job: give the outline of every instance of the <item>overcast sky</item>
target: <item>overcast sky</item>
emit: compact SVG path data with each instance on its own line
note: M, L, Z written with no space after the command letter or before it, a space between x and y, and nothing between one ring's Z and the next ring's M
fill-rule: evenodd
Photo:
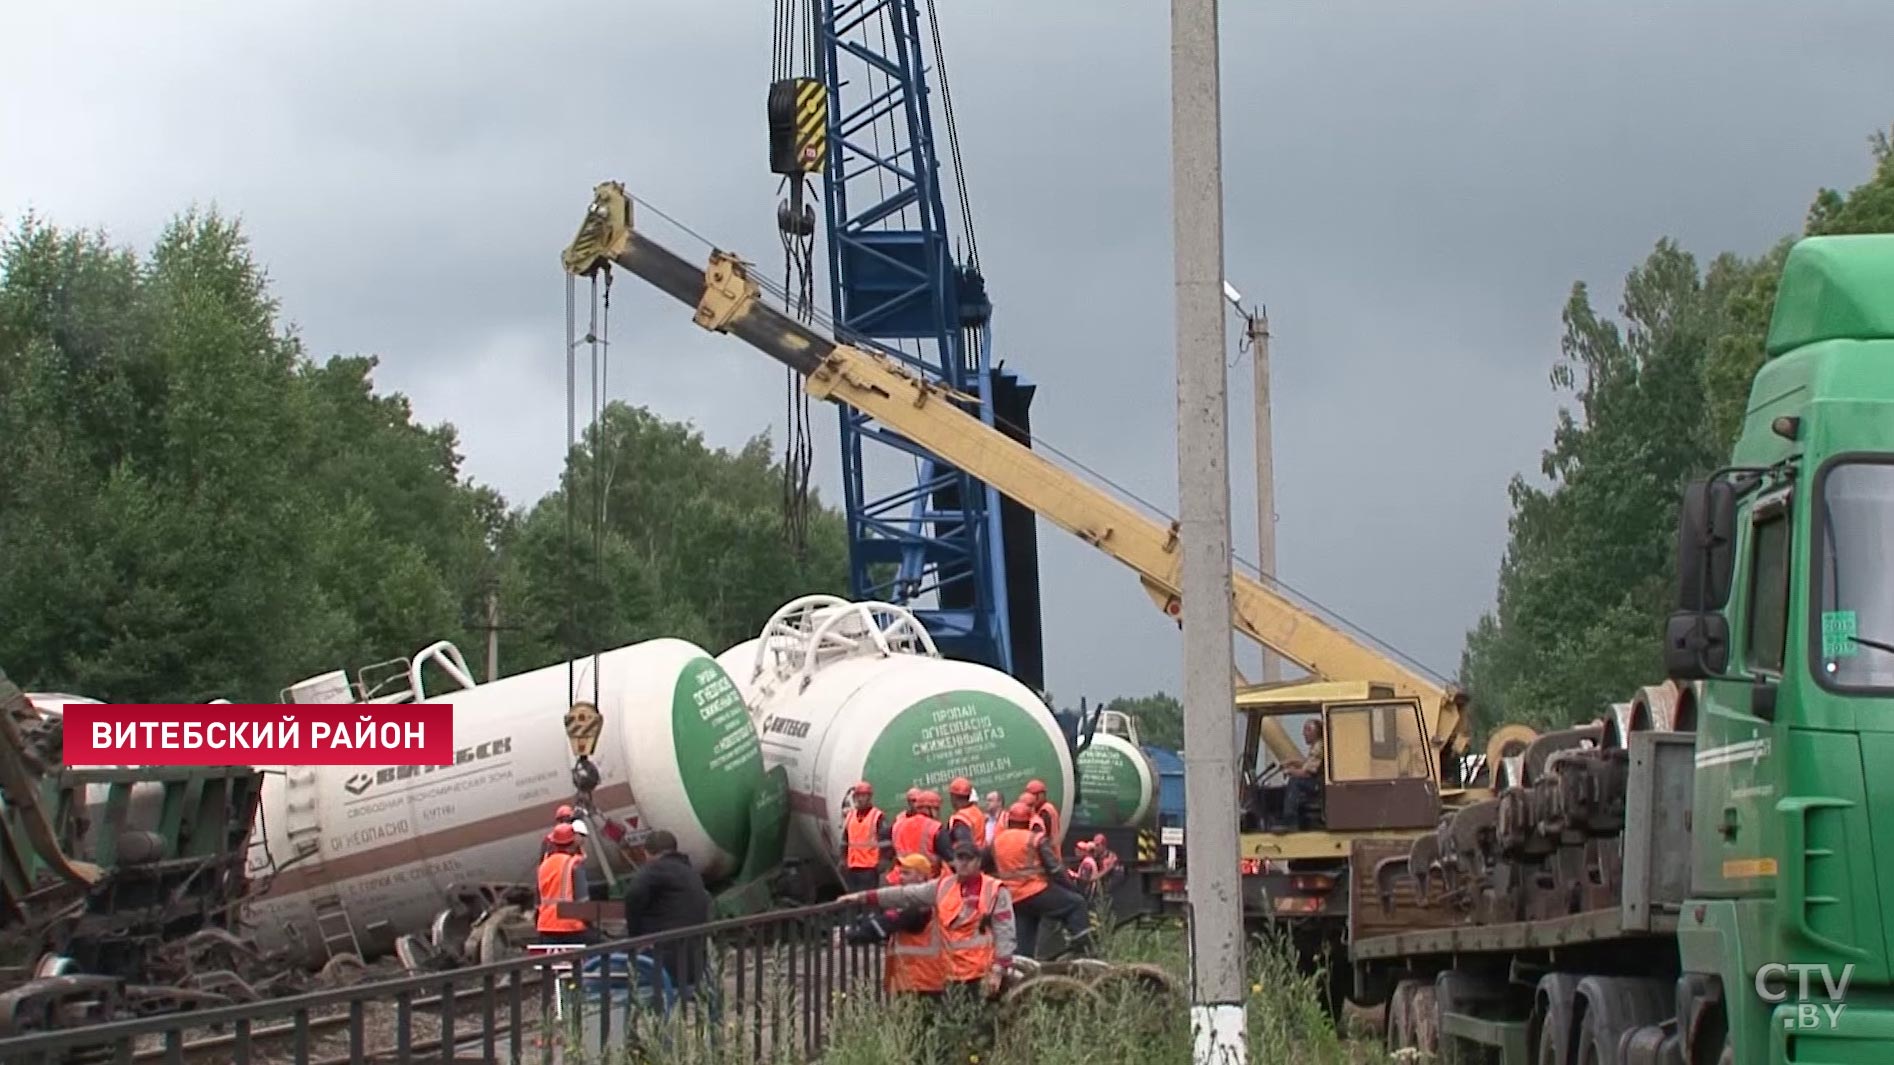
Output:
M1894 6L1879 0L1789 5L1598 1L1582 6L1368 0L1322 4L1245 0L1222 5L1228 275L1271 311L1280 575L1301 590L1445 674L1455 670L1465 631L1489 605L1506 533L1508 477L1536 469L1557 402L1547 383L1569 285L1582 278L1613 309L1620 279L1665 234L1699 254L1758 251L1794 228L1819 185L1850 187L1868 175L1867 135L1894 120ZM564 441L561 251L600 179L612 178L723 245L779 269L762 104L770 70L770 3L369 3L9 3L0 19L0 223L31 207L64 226L99 226L142 248L171 214L195 201L241 215L287 313L315 354L378 352L380 386L409 394L423 419L458 425L471 475L526 503L552 484ZM1097 0L952 0L939 6L998 348L1041 386L1032 418L1041 437L1173 511L1176 476L1169 191L1168 4ZM782 425L782 372L736 341L700 333L684 309L631 282L614 291L612 395L694 423L719 447ZM1050 687L1063 699L1178 687L1181 645L1128 572L1053 529L1041 530ZM1249 358L1237 359L1231 328L1235 543L1255 557ZM817 479L827 498L837 497L835 413L818 408Z

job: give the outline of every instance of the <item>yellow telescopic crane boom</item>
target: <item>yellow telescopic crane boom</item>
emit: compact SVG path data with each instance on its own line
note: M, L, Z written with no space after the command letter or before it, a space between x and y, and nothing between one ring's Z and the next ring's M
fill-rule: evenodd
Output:
M887 357L826 338L764 302L746 264L732 253L713 251L707 268L698 267L634 230L632 199L618 181L598 184L588 216L562 258L568 274L587 278L606 265L619 266L694 309L698 326L735 336L803 375L809 395L848 405L893 428L928 451L1129 566L1168 615L1177 616L1180 600L1177 526L1155 520L984 423L956 403L975 401L918 379ZM1240 573L1234 578L1233 627L1321 679L1375 681L1392 686L1397 697L1421 700L1434 751L1441 760L1464 753L1468 740L1464 693L1438 685L1387 654L1365 644L1257 580ZM1265 718L1263 739L1280 760L1302 755L1277 722Z

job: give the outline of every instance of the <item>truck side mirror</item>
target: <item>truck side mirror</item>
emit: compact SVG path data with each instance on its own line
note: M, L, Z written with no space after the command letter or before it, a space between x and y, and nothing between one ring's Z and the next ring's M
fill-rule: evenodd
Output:
M1665 636L1665 668L1670 678L1680 681L1710 679L1722 675L1728 664L1730 633L1728 621L1722 614L1714 611L1681 611L1671 615L1667 622Z
M1691 482L1685 489L1679 519L1677 567L1677 609L1682 612L1719 611L1727 604L1732 584L1734 565L1735 513L1736 491L1728 479L1715 479Z

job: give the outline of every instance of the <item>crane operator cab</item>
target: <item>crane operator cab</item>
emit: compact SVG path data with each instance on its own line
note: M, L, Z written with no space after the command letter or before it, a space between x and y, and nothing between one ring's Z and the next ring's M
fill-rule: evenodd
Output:
M1295 682L1242 688L1237 697L1237 711L1243 718L1242 831L1275 834L1306 832L1351 832L1433 828L1439 818L1440 796L1431 749L1426 741L1420 701L1396 697L1388 686L1363 682Z

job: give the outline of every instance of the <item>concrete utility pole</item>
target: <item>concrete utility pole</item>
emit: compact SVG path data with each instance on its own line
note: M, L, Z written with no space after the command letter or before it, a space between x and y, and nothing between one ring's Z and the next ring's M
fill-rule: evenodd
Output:
M1252 353L1255 396L1255 463L1257 483L1258 543L1258 568L1266 584L1274 580L1276 571L1272 425L1269 374L1269 332L1266 306L1259 305L1254 311L1245 310L1240 292L1226 279L1223 290L1225 298L1245 323L1244 348ZM1261 680L1265 683L1281 680L1281 663L1273 653L1265 646L1261 651ZM1238 685L1245 685L1239 669Z
M1234 638L1229 619L1233 596L1228 459L1226 335L1224 318L1218 9L1217 0L1172 0L1173 170L1180 521L1186 805L1194 1047L1196 1065L1241 1065L1246 1059L1244 947L1238 861L1236 752L1228 740L1234 696Z
M1257 484L1258 542L1258 565L1266 584L1276 577L1276 554L1272 424L1269 372L1269 334L1266 306L1259 306L1254 313L1245 314L1246 332L1252 358L1255 399L1255 461ZM1266 683L1281 680L1281 662L1268 648L1263 648L1261 681Z

